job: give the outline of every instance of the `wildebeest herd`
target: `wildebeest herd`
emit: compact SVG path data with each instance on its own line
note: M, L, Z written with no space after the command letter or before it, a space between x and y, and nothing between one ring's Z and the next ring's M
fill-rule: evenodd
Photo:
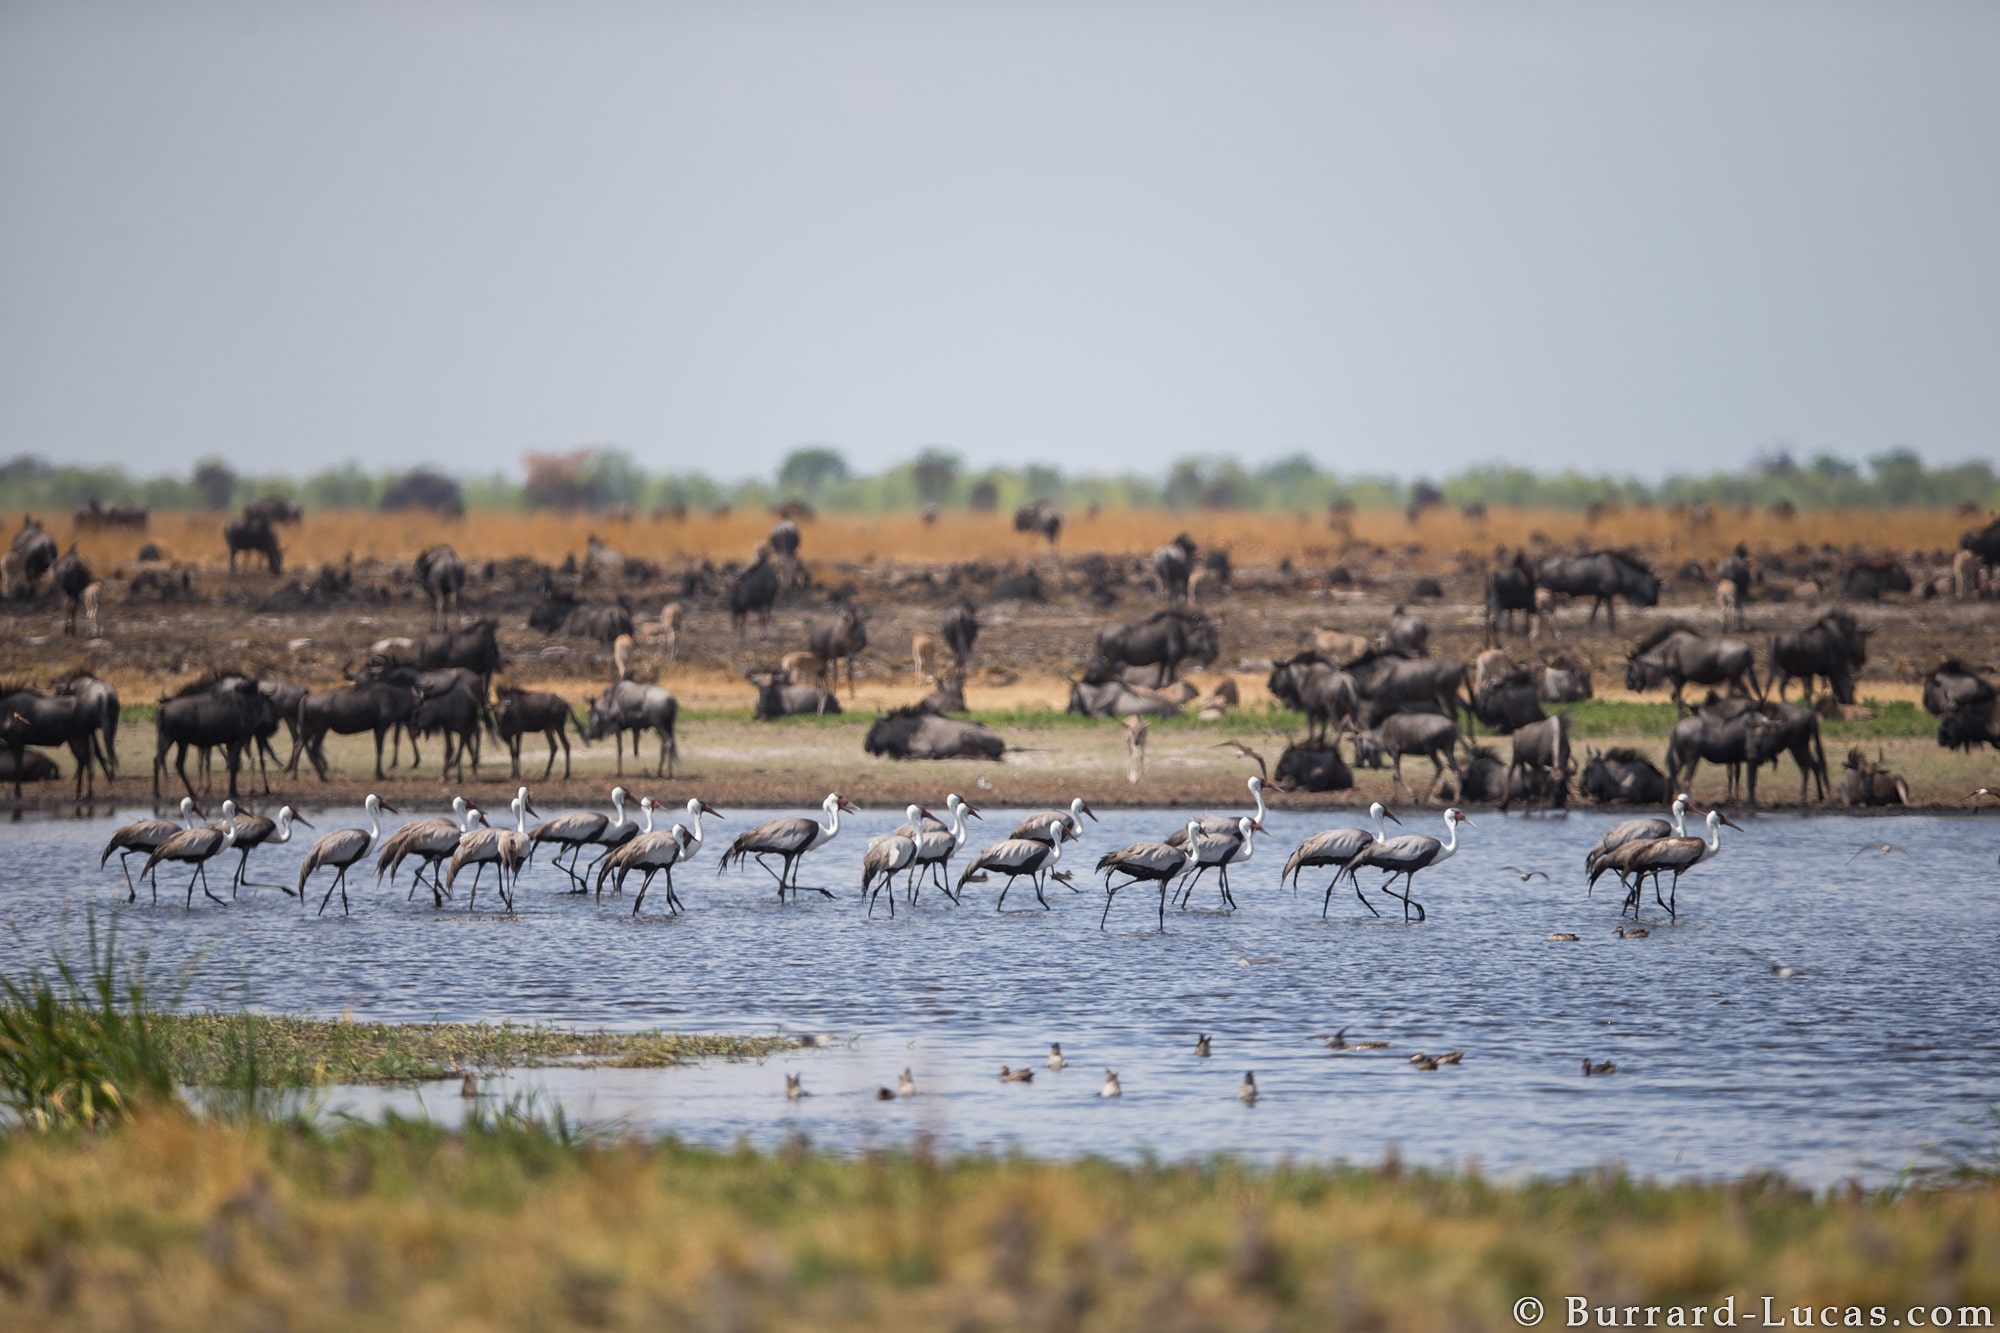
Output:
M1590 655L1572 646L1523 664L1499 646L1524 628L1531 646L1556 633L1562 605L1589 599L1589 614L1571 633L1616 632L1617 603L1656 609L1666 581L1636 552L1616 549L1499 553L1484 570L1484 649L1469 663L1432 651L1432 623L1401 603L1379 625L1318 626L1299 647L1258 664L1272 704L1303 719L1268 776L1279 789L1325 792L1352 788L1355 768L1389 768L1391 788L1409 788L1404 759L1431 763L1424 794L1500 806L1563 806L1575 793L1597 803L1656 804L1710 762L1726 769L1729 794L1756 800L1759 770L1791 759L1800 774L1800 800L1907 803L1909 785L1855 749L1838 783L1828 770L1820 723L1853 707L1871 636L1853 609L1816 605L1759 645L1741 636L1746 604L1802 602L1808 587L1865 603L1918 587L1900 562L1871 555L1788 562L1740 547L1710 569L1724 632L1653 614L1624 655L1622 685L1631 692L1666 691L1679 713L1658 755L1577 745L1566 707L1595 696ZM193 796L218 752L232 796L249 768L269 792L272 772L329 776L328 736L372 738L376 779L437 741L445 775L479 774L485 739L503 743L516 778L525 740L546 744L545 779L560 749L568 778L572 726L587 741L614 739L621 774L628 739L636 762L670 776L679 757L678 699L632 669L636 643L677 662L688 608L727 610L736 641L759 658L781 603L804 609L797 648L744 670L757 720L842 713L841 669L850 706L871 645L869 604L852 586L819 586L801 557L800 515L786 515L742 566L689 565L657 617L639 612L624 588L672 576L597 539L558 569L521 560L473 567L445 543L424 550L397 575L430 605L429 633L375 640L348 660L342 683L318 689L232 663L200 673L158 700L153 794L173 778ZM1203 550L1184 532L1140 560L1054 556L1062 516L1045 503L1018 512L1016 530L1045 540L1049 555L950 595L933 628L913 635L910 660L923 697L874 717L862 742L866 754L899 759L1002 759L1008 743L989 726L966 716L966 690L989 607L1046 602L1062 587L1105 609L1138 587L1165 604L1135 619L1099 621L1067 683L1070 712L1124 720L1138 780L1148 718L1223 715L1241 702L1229 675L1205 695L1188 676L1218 669L1227 635L1236 672L1254 665L1270 640L1250 614L1230 626L1215 605L1239 575L1225 550ZM116 774L117 693L102 679L74 672L45 689L10 681L0 702L0 759L16 788L58 772L46 751L69 749L79 799ZM612 648L613 678L580 709L558 694L501 681L503 617L482 608L479 592L505 581L534 595L523 630ZM64 598L66 631L101 633L101 584L73 543L66 553L32 516L15 536L0 569L10 599ZM2000 747L1994 683L1956 657L1933 670L1922 694L1946 748ZM231 572L247 553L274 576L286 570L280 528L302 521L296 505L262 499L222 524ZM1984 597L2000 547L2000 520L1964 535L1949 580L1925 580L1924 596ZM301 600L352 596L352 574L325 568L290 585ZM76 511L77 529L144 528L145 512L94 504ZM1441 594L1435 578L1408 583L1413 600ZM1353 586L1345 566L1324 576L1328 590ZM649 733L657 750L649 765L640 752Z

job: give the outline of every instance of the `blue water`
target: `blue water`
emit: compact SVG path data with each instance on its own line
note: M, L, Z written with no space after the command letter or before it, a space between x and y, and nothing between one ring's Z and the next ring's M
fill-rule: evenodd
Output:
M804 879L841 893L780 906L760 870L716 874L718 844L773 812L734 810L676 882L688 914L670 919L657 887L637 921L627 900L571 898L546 864L530 870L511 917L484 891L474 913L361 881L348 917L259 888L229 906L181 907L185 871L166 871L160 904L127 904L118 868L95 863L116 818L19 820L8 828L0 892L0 966L12 973L82 942L87 907L187 986L182 1003L388 1020L513 1020L596 1027L830 1034L833 1044L756 1061L657 1071L496 1071L490 1089L538 1091L579 1115L704 1142L773 1144L799 1131L836 1150L903 1142L924 1131L946 1149L1020 1149L1036 1154L1377 1161L1393 1147L1408 1161L1477 1164L1496 1175L1554 1174L1616 1161L1658 1177L1717 1176L1770 1167L1812 1184L1889 1175L1964 1132L2000 1091L1998 819L1758 817L1683 882L1677 925L1647 900L1648 939L1618 939L1619 891L1583 892L1580 857L1615 816L1476 818L1455 858L1417 877L1429 921L1406 925L1396 900L1377 894L1378 920L1344 887L1321 920L1322 876L1297 895L1275 883L1286 852L1306 833L1347 819L1271 812L1271 839L1231 877L1240 910L1222 914L1206 884L1161 934L1143 888L1121 894L1106 932L1089 866L1102 851L1172 831L1183 814L1111 811L1066 852L1082 894L1052 885L1046 912L1024 885L995 913L999 882L971 887L961 909L928 891L915 909L868 919L856 896L864 836L901 822L900 811L869 811L808 862ZM333 1105L462 1112L456 1088L337 1091ZM1333 1055L1310 1038L1340 1028L1392 1044L1384 1053ZM302 846L258 851L253 878L294 880ZM908 1065L924 1093L889 1104L873 1096ZM1462 1066L1420 1073L1407 1054L1463 1049ZM990 810L970 846L1004 834L1021 812ZM347 809L311 813L319 831L366 822ZM1248 1109L1234 1095L1249 1068L1266 1096ZM1032 1085L1000 1085L1002 1063L1036 1068ZM1122 1098L1096 1097L1106 1067L1121 1072ZM786 1102L783 1074L801 1073L811 1098ZM1582 1078L1583 1057L1617 1062L1612 1077ZM1048 1042L1061 1041L1072 1067L1045 1071ZM1909 854L1851 853L1887 836ZM1442 832L1434 813L1409 816L1411 831ZM1213 1059L1191 1054L1201 1032L1213 1034ZM1505 863L1550 873L1525 883Z

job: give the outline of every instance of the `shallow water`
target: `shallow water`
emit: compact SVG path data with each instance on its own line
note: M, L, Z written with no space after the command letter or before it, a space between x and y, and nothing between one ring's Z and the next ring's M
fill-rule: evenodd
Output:
M1247 1158L1376 1161L1394 1145L1408 1161L1465 1163L1504 1175L1552 1174L1617 1160L1646 1175L1714 1176L1772 1167L1811 1183L1893 1174L1985 1112L2000 1051L2000 897L1994 890L2000 819L1758 818L1683 882L1676 925L1647 900L1648 939L1618 939L1619 891L1584 895L1580 857L1617 815L1476 819L1456 857L1416 878L1430 920L1406 926L1396 900L1377 893L1378 920L1344 887L1321 920L1322 874L1297 895L1276 885L1285 854L1304 834L1348 819L1270 812L1271 839L1231 876L1239 911L1169 911L1164 936L1143 888L1123 893L1101 933L1102 893L1051 886L1045 912L1023 882L996 914L999 882L970 887L962 909L927 891L916 908L868 919L856 897L864 836L900 823L901 813L869 811L808 862L804 878L841 894L780 906L761 870L716 874L718 845L768 813L735 809L675 882L688 914L669 919L657 886L636 921L626 900L567 897L560 874L538 863L507 918L486 890L470 913L359 879L351 917L260 888L227 907L181 908L184 871L163 872L161 902L128 905L117 865L95 866L115 819L26 819L8 827L0 896L0 966L11 974L82 942L87 905L160 968L185 969L185 1003L391 1020L537 1020L580 1026L837 1034L836 1046L664 1071L532 1070L487 1080L496 1092L538 1090L576 1115L709 1143L775 1143L799 1131L836 1150L885 1145L928 1132L942 1148L1177 1158L1229 1151ZM1081 887L1102 851L1170 832L1184 815L1110 812L1065 853ZM330 1105L461 1114L456 1088L340 1089ZM1392 1043L1390 1052L1332 1055L1310 1037L1339 1028ZM294 880L302 846L254 854L253 878ZM911 1066L924 1095L884 1104L873 1094ZM1463 1066L1419 1073L1405 1055L1462 1048ZM1021 812L990 809L969 846L1004 835ZM319 831L366 823L357 810L311 812ZM1254 1069L1265 1099L1248 1109L1234 1095L1245 1069ZM1002 1063L1036 1068L1032 1085L1000 1085ZM1582 1057L1617 1062L1614 1077L1582 1078ZM1120 1071L1124 1097L1097 1098L1106 1067ZM1044 1070L1048 1042L1061 1041L1072 1068ZM802 1073L809 1099L782 1097L785 1072ZM1889 836L1909 855L1851 852ZM1429 812L1409 817L1405 831L1441 832ZM1200 1032L1214 1034L1214 1058L1191 1054ZM1553 875L1523 883L1505 864Z

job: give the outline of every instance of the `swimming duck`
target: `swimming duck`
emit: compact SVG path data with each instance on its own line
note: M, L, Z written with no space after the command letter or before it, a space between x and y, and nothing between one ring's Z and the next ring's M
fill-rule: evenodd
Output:
M1032 1070L1024 1067L1019 1069L1011 1069L1003 1064L999 1076L1002 1082L1018 1082L1023 1083L1032 1081L1034 1074Z
M790 1100L798 1100L810 1094L803 1089L801 1081L802 1076L797 1074L786 1074L785 1096Z
M1247 1105L1254 1105L1260 1096L1260 1092L1254 1078L1254 1071L1246 1071L1244 1078L1237 1091L1237 1098Z
M1419 1070L1424 1071L1435 1071L1439 1066L1439 1061L1424 1053L1420 1052L1409 1057L1409 1063Z
M1577 942L1580 938L1577 934L1568 932L1555 932L1546 937L1549 941L1558 942Z
M1197 1037L1193 1053L1198 1057L1209 1057L1211 1053L1211 1037L1207 1034L1202 1034Z
M1052 1070L1060 1070L1066 1067L1067 1063L1061 1049L1060 1043L1051 1043L1046 1063L1048 1068Z
M918 1094L918 1089L913 1077L911 1069L906 1067L900 1077L897 1090L897 1095L903 1097L912 1097Z
M1348 1029L1344 1028L1330 1036L1318 1033L1314 1039L1322 1041L1329 1050L1341 1051L1346 1050L1364 1050L1385 1049L1391 1044L1386 1041L1369 1040L1349 1042L1345 1038L1345 1033Z
M1437 1063L1441 1065L1457 1065L1461 1063L1464 1054L1462 1050L1453 1050L1436 1057Z
M1098 1095L1104 1098L1114 1098L1122 1095L1118 1073L1107 1069L1105 1082L1101 1088Z
M1582 1071L1585 1076L1609 1075L1616 1072L1616 1064L1608 1060L1594 1063L1586 1056L1582 1061Z
M1628 929L1621 927L1615 931L1617 937L1637 939L1648 937L1650 933L1649 929L1641 927Z

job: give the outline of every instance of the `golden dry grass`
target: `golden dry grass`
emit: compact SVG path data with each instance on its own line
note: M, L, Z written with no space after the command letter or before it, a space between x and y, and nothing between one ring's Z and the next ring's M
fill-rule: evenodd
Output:
M1357 512L1348 528L1335 529L1323 512L1278 512L1132 510L1067 515L1060 551L1143 554L1183 530L1204 546L1227 547L1240 564L1274 564L1279 560L1332 561L1347 537L1397 548L1413 543L1438 556L1524 545L1536 533L1558 544L1580 537L1595 544L1645 546L1680 557L1715 558L1738 541L1785 549L1798 542L1902 550L1952 548L1969 521L1950 510L1807 511L1788 521L1760 511L1724 510L1700 529L1669 509L1622 509L1593 522L1577 511L1496 509L1477 521L1448 508L1429 512L1415 525L1396 512ZM436 541L449 541L466 559L487 560L523 554L552 563L582 552L591 533L628 554L661 561L746 559L775 521L766 513L745 510L722 516L694 514L682 520L640 518L622 521L591 514L480 512L449 522L420 514L332 511L309 513L300 525L280 529L288 565L338 562L346 557L402 561ZM928 526L917 514L825 515L803 524L803 554L810 560L915 562L1018 559L1039 556L1049 549L1039 537L1013 532L1010 515L948 511ZM82 553L101 567L129 563L147 539L159 543L170 559L207 566L227 562L218 514L165 513L155 516L149 533L93 532L77 535Z
M0 1161L0 1325L81 1329L680 1327L881 1329L923 1327L1511 1329L1519 1296L1547 1301L1546 1327L1564 1327L1566 1294L1609 1306L1710 1307L1732 1295L1740 1313L1768 1291L1780 1304L1883 1306L1896 1319L1911 1305L1990 1307L2000 1299L2000 1188L1991 1183L1885 1198L1814 1198L1770 1181L1667 1189L1605 1176L1509 1188L1468 1176L1233 1166L1147 1168L998 1161L941 1164L898 1156L849 1162L800 1152L719 1154L626 1142L568 1149L530 1128L504 1123L458 1137L419 1127L341 1130L330 1137L155 1113L114 1134L13 1137Z

